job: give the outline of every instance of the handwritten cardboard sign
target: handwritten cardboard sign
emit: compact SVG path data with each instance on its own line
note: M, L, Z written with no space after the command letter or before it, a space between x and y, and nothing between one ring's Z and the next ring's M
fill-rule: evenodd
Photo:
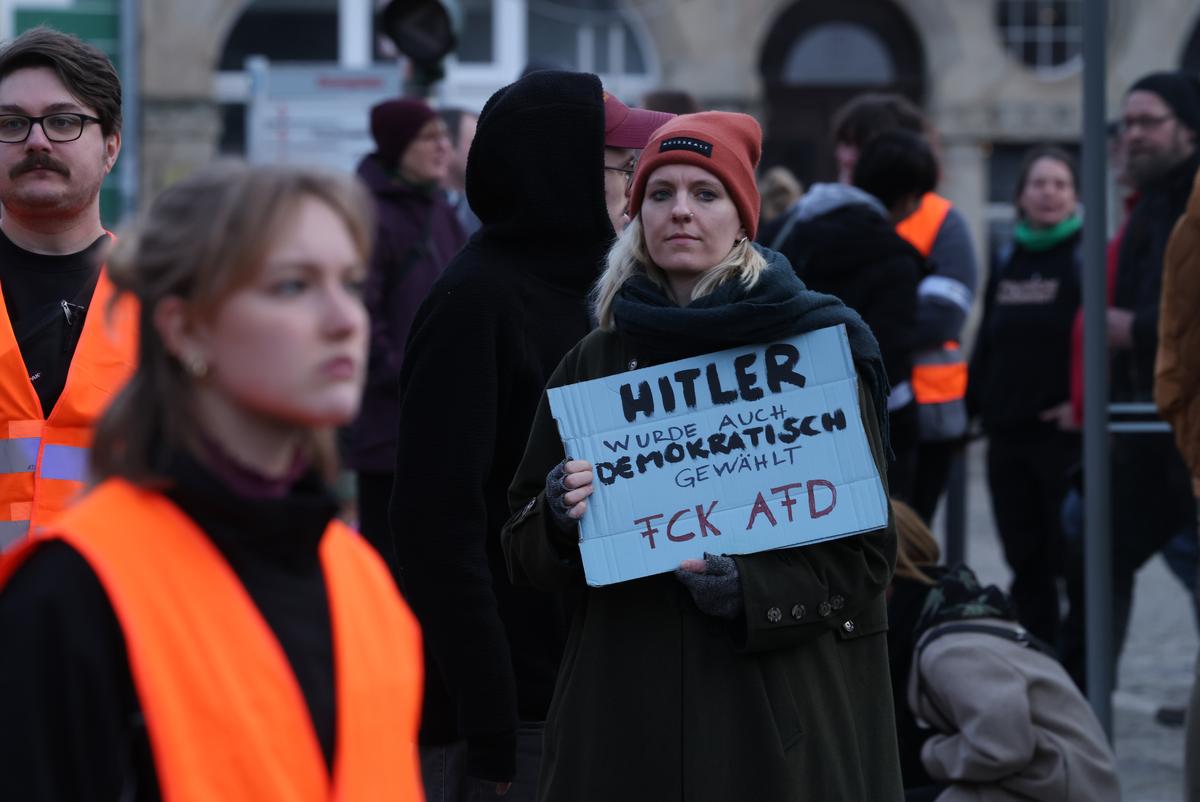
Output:
M594 463L595 490L581 524L580 550L588 584L600 586L674 570L682 560L712 553L741 554L806 544L878 529L887 523L887 500L861 420L856 375L844 327L839 325L774 343L745 347L632 371L550 390L550 405L568 454Z

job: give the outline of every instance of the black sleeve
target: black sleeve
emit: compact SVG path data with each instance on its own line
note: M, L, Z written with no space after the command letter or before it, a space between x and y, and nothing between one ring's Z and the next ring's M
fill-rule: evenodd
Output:
M911 255L897 254L881 261L875 267L870 289L866 294L864 307L858 311L871 328L879 344L884 365L890 384L894 387L910 378L916 341L915 332L917 301L917 290L921 276L921 264L915 252Z
M65 802L77 800L158 799L159 795L120 626L105 591L84 558L64 542L52 541L39 546L14 574L0 595L0 770L5 798L27 802Z
M497 355L514 352L520 345L504 339L504 331L521 331L520 325L500 326L498 316L513 303L507 296L493 297L498 289L460 284L436 290L423 304L414 323L402 373L401 403L394 490L390 507L390 521L400 565L404 592L421 624L431 665L442 679L457 712L458 733L468 740L468 774L483 779L506 782L515 774L517 714L516 684L508 638L498 607L488 553L489 520L485 488L492 470L507 378Z
M992 354L991 333L992 318L999 279L1004 270L1003 264L993 271L989 278L984 298L983 314L977 332L972 355L969 364L966 402L969 416L974 417L982 413L983 403L987 390L986 385L991 369Z

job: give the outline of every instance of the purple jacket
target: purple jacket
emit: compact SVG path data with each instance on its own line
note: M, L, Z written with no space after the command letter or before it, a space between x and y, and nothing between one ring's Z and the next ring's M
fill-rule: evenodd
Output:
M455 213L440 189L428 189L405 184L388 172L373 154L361 161L357 173L375 197L378 219L376 241L363 297L371 319L368 377L360 414L346 433L346 463L355 471L390 472L394 469L399 405L399 377L408 334L415 313L432 285L467 239Z

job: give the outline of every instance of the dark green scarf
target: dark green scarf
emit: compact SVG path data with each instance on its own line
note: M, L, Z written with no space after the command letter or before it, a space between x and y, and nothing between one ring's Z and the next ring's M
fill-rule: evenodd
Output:
M667 361L705 354L751 344L765 343L844 323L858 372L866 385L879 421L885 455L891 456L886 404L889 387L876 338L858 314L833 296L808 290L795 274L788 260L780 253L754 245L768 262L758 282L749 290L739 281L726 281L710 293L680 308L663 289L641 273L627 281L613 301L614 328L637 341L646 351Z
M1074 235L1081 229L1083 222L1081 217L1076 214L1051 227L1045 228L1038 228L1031 226L1025 219L1018 222L1013 233L1014 240L1020 247L1032 252L1044 251L1054 247Z
M921 566L937 583L929 590L914 630L918 635L941 623L979 618L995 618L1015 620L1015 613L1008 597L996 586L982 586L972 571L963 564L951 568L941 567L929 568Z

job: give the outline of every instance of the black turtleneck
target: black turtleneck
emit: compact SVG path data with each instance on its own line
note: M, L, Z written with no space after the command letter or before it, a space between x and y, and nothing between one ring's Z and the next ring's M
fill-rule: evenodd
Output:
M7 797L24 800L160 799L157 778L119 624L104 589L85 559L67 544L55 540L40 547L14 575L0 597L0 639L5 657L0 662L0 770ZM321 536L336 511L336 503L314 474L305 475L284 498L253 498L233 493L227 484L190 458L180 457L170 470L171 487L165 494L202 528L232 567L283 648L305 698L328 767L333 763L335 733L335 705L332 636L327 596L317 550Z
M11 324L32 383L39 397L44 413L48 417L63 390L70 365L99 274L99 255L109 237L106 233L81 252L64 255L37 254L21 248L0 231L0 285Z

